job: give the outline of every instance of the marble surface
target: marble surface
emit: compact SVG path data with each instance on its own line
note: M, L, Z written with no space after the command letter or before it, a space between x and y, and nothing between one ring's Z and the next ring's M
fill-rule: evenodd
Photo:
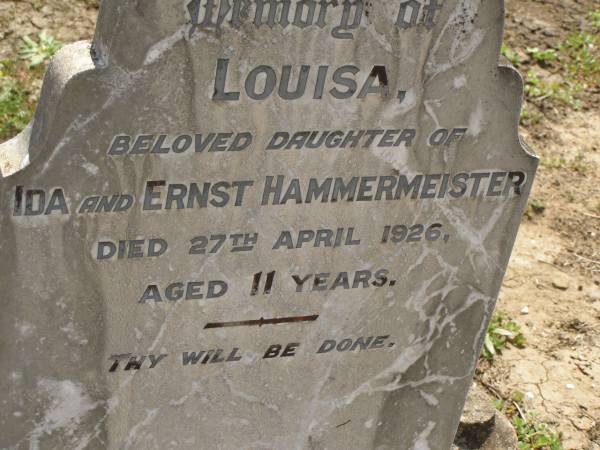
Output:
M517 133L523 81L512 68L498 66L503 23L503 2L477 0L344 2L294 1L269 18L267 1L103 0L94 42L68 45L55 57L46 76L40 105L28 132L0 146L1 239L0 448L19 449L445 449L451 445L535 173L538 161L522 144Z

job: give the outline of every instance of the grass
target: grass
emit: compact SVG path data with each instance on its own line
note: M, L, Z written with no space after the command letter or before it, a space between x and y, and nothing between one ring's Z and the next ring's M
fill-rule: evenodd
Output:
M519 391L513 393L511 398L501 398L494 400L494 407L508 417L515 429L517 436L519 450L563 450L560 434L555 431L551 425L540 420L537 414L533 411L527 411L523 401L525 396ZM490 361L504 349L511 345L521 348L526 344L525 338L521 332L521 327L515 322L506 317L503 313L499 312L493 315L486 334L483 356Z
M540 49L536 47L534 48L527 48L527 54L535 61L539 63L547 64L558 60L558 54L557 50L553 49L540 50Z
M529 220L533 220L536 216L541 215L545 212L547 208L546 204L543 200L539 199L532 198L528 203L526 210L524 214Z
M521 64L521 58L518 53L515 52L510 49L507 44L502 44L501 51L502 55L506 58L515 66L517 66Z
M536 449L559 450L563 449L561 442L560 435L553 430L551 426L546 423L539 421L535 412L527 412L524 418L520 416L514 416L512 420L513 425L517 434L519 450L532 450Z
M588 83L589 82L600 82L600 53L598 47L600 40L597 34L593 34L585 31L580 31L570 35L559 48L560 55L562 56L562 66L567 73L567 78L574 82Z
M553 169L559 169L565 167L567 163L566 159L562 157L552 156L547 156L541 160L541 165L546 168Z
M15 64L10 61L2 61L0 64L0 142L12 137L26 127L33 113L35 106L35 102L31 99L26 75L19 71Z
M568 160L563 157L553 156L547 156L541 160L541 165L544 167L550 169L567 169L577 173L582 176L588 175L591 167L594 163L589 161L586 157L585 152L579 151L574 158Z
M583 152L579 151L573 160L569 164L570 169L584 176L588 174L590 167L590 162L586 158Z
M530 206L532 210L535 214L541 214L546 210L546 206L544 202L538 199L534 199L530 201Z
M522 124L527 126L536 124L541 122L544 117L542 113L536 111L529 108L525 102L521 111L520 119Z
M494 407L508 417L515 429L517 436L519 450L563 450L560 433L556 432L553 427L549 424L540 420L538 414L534 411L527 411L523 401L524 397L523 393L517 391L513 393L511 398L493 400Z
M61 48L62 44L45 32L41 32L35 39L28 36L23 37L18 60L6 60L0 61L0 143L19 133L27 126L35 109L37 101L37 94L35 86L42 79L47 61Z
M491 360L504 349L511 345L520 348L524 347L526 341L524 336L521 332L520 326L515 322L508 319L503 313L495 313L491 320L485 337L483 355L486 359Z
M591 25L596 31L600 31L600 9L589 13L588 17L591 23Z
M37 41L28 36L21 37L23 42L19 51L19 58L28 62L28 67L33 68L42 65L48 60L62 47L62 43L51 36L43 30L38 36Z
M525 95L531 100L543 101L546 99L550 99L571 107L575 109L579 108L581 102L574 96L583 91L584 87L578 84L571 84L563 82L553 82L542 79L535 71L529 70L525 79Z
M580 29L572 32L560 46L547 48L531 47L524 50L529 60L523 61L519 53L505 44L502 47L502 53L515 67L528 68L525 78L525 92L526 100L539 107L560 105L575 109L580 109L586 92L600 85L600 10L596 10L588 14L586 25ZM533 116L529 111L525 110L520 118L523 125L531 125L542 119Z

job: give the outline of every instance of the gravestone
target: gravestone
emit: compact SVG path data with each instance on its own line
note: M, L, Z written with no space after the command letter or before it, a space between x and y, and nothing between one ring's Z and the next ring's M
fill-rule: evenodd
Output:
M64 48L49 66L36 116L26 132L0 147L1 251L0 447L43 449L450 449L538 163L522 145L517 133L523 81L512 68L497 66L503 29L502 0L146 0L103 0L93 44L79 43Z

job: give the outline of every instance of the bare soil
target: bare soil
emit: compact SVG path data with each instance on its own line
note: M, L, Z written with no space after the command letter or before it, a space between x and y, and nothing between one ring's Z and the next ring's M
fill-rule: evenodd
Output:
M481 360L477 377L492 393L507 399L517 392L525 393L526 407L540 412L540 419L554 424L562 434L564 449L600 450L600 84L593 84L578 96L580 108L548 102L529 101L527 108L541 118L521 129L524 139L540 156L542 161L529 208L525 216L500 297L498 307L522 326L528 344L522 349L509 348L491 363ZM585 27L587 14L600 8L599 0L506 0L506 44L523 59L519 68L523 73L535 66L549 77L560 77L561 73L553 73L528 58L526 49L558 47L572 33ZM21 35L35 35L44 29L64 43L91 38L97 10L96 0L42 0L0 1L0 59L15 58Z
M22 0L12 1L0 0L0 60L14 58L21 43L21 37L25 35L36 36L40 31L47 30L54 37L65 43L81 40L91 39L93 34L97 15L97 0Z
M522 349L511 348L491 365L484 361L480 362L478 378L505 398L511 398L517 391L525 393L527 407L540 413L539 419L555 424L562 435L564 449L600 449L600 86L596 84L585 91L579 110L553 105L546 107L529 104L527 108L536 109L543 114L543 121L521 129L522 136L542 159L528 211L524 219L503 286L497 308L505 312L523 327L528 344ZM506 44L524 55L527 48L538 47L542 49L559 46L570 34L582 28L589 12L600 7L598 0L507 0Z

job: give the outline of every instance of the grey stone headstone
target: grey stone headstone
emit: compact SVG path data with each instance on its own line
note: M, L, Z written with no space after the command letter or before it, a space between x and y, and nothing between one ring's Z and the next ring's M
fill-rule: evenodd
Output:
M63 449L441 449L450 448L538 163L519 141L518 126L523 81L511 67L497 67L504 19L502 0L270 1L248 0L103 0L94 44L80 43L65 47L50 65L35 119L26 133L1 146L0 287L0 448Z

